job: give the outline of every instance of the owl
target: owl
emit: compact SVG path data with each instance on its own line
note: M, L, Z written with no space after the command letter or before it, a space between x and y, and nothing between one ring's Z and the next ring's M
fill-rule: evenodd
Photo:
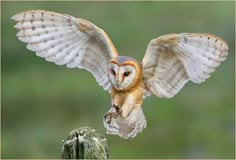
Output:
M80 18L76 18L72 16L44 10L30 10L16 14L11 18L17 22L15 28L20 31L16 34L20 41L27 43L27 48L32 51L36 52L37 56L45 58L48 62L53 62L58 65L65 65L69 68L78 68L85 69L93 74L98 84L111 94L111 107L103 118L103 123L108 134L115 134L125 139L134 137L144 129L147 123L142 108L143 100L147 97L153 95L162 98L170 98L177 94L189 80L198 84L204 82L226 58L228 54L228 47L226 42L221 38L214 35L203 33L192 33L168 34L151 40L147 47L146 52L141 62L133 58L125 56L120 56L106 32L87 20Z

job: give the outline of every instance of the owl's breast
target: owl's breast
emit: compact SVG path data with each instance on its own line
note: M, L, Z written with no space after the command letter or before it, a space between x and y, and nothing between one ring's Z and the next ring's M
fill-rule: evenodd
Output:
M125 116L129 114L129 112L135 108L135 106L141 106L143 101L143 88L141 85L131 90L123 91L116 90L114 87L112 90L112 105L119 107L122 111L122 113L123 117L127 117Z
M123 104L127 101L129 101L129 99L134 99L135 103L140 104L142 104L143 98L142 99L143 95L143 88L140 84L140 88L139 86L131 90L123 91L117 90L114 88L112 88L112 100L114 100L117 104L118 105L122 106L122 104Z

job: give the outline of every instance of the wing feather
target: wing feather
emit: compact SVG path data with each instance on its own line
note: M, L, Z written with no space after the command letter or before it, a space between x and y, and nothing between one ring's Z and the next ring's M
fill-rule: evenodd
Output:
M105 89L110 91L111 85L108 79L107 71L107 67L110 59L118 55L117 51L109 38L105 32L90 22L83 19L73 17L69 15L57 13L56 12L41 10L30 10L28 11L22 12L12 17L17 23L14 27L19 31L17 35L20 41L27 43L27 48L32 51L35 51L37 56L44 58L49 62L53 62L58 65L65 65L69 68L83 68L87 70L92 73L99 85Z
M201 83L210 77L211 73L219 66L221 62L225 60L228 54L228 47L225 41L221 38L214 35L201 33L184 33L180 34L171 34L163 36L152 40L149 44L145 55L143 59L143 80L145 84L146 88L146 92L150 92L156 96L170 98L180 91L181 89L189 80L195 83Z

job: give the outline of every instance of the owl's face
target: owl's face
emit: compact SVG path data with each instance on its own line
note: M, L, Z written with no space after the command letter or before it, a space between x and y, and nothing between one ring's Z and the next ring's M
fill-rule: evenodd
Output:
M140 81L142 72L142 67L140 63L134 59L129 57L122 56L118 56L118 57L112 59L110 62L108 69L108 76L111 83L114 88L118 90L126 90L131 88L137 84Z

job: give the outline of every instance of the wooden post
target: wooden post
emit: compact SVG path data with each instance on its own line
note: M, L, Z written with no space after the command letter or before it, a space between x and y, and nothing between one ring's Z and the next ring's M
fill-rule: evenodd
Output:
M61 153L61 159L105 159L109 158L108 153L108 147L107 142L105 136L102 135L98 133L93 129L89 127L80 127L82 128L75 129L70 133L66 141L63 140L63 143Z

